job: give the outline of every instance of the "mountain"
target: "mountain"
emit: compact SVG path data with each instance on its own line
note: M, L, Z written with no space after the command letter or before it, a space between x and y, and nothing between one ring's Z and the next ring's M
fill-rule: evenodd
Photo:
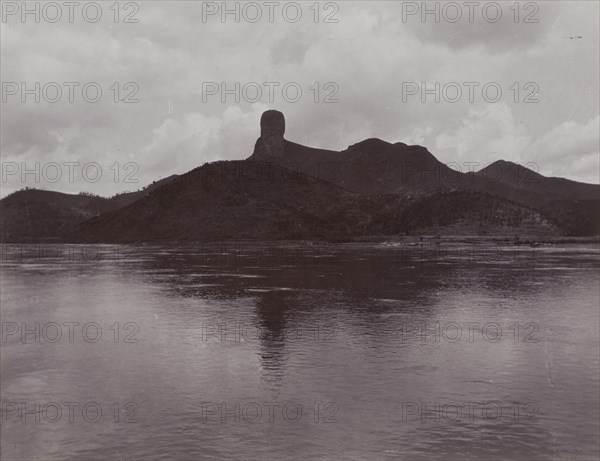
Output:
M82 223L78 228L77 237L83 241L96 242L134 241L183 239L188 240L235 238L272 238L277 235L287 239L327 232L324 225L339 209L338 203L349 199L352 194L330 183L319 181L302 173L292 176L284 168L269 163L234 161L207 164L182 175L167 185L150 193L145 199L137 201L125 207L99 216Z
M2 233L3 241L17 242L62 241L64 236L72 232L75 224L83 221L88 218L99 214L107 210L107 199L95 196L66 194L58 192L30 189L25 189L12 194L0 201L0 213L2 217Z
M397 194L368 196L356 194L334 184L303 173L293 172L275 163L246 161L215 162L197 168L124 208L109 212L81 223L73 238L86 242L117 242L193 240L254 239L347 238L368 235L385 235L407 233L451 226L459 233L502 233L506 226L512 230L529 226L538 234L555 235L557 230L534 211L500 198L473 191L464 191L408 197Z
M261 160L277 163L291 170L298 170L332 182L353 192L364 195L383 194L402 194L411 196L426 193L434 193L454 191L475 191L500 197L540 212L566 235L583 236L600 234L600 186L582 183L562 178L550 178L515 163L499 160L476 172L458 172L439 161L425 147L407 145L399 142L392 144L376 138L371 138L350 146L342 151L321 150L300 145L283 139L283 133L279 133L282 147L278 153L261 148L262 133L249 160Z
M542 194L549 200L557 198L563 198L575 200L582 200L599 199L599 186L582 183L562 178L550 177L546 177L530 169L512 162L502 160L498 160L474 174L480 177L487 178L489 182L498 182L527 193Z
M130 204L146 196L164 185L168 184L177 178L179 175L172 175L154 182L149 185L137 191L120 193L108 199L109 203L109 207L111 210L121 208Z
M285 140L282 157L263 156L255 150L248 160L274 162L293 170L298 170L333 182L354 192L367 195L385 193L402 193L419 191L469 189L502 195L512 200L527 200L530 205L535 206L558 199L577 200L596 200L600 198L600 186L582 183L562 178L549 178L515 163L502 160L497 161L474 173L463 173L452 169L438 160L424 147L415 145L411 146L399 142L393 144L374 138L350 146L342 151L321 150L304 146Z
M0 208L5 224L2 234L4 241L50 240L54 237L71 242L115 242L247 239L338 239L423 233L527 236L600 235L600 186L580 183L560 178L548 178L515 163L498 161L477 172L461 173L440 162L424 147L388 142L373 138L354 144L342 151L325 150L304 146L284 139L285 119L279 111L266 111L261 119L261 135L256 142L252 155L246 160L208 163L183 175L170 177L135 193L124 194L108 199L43 191L20 191L0 201Z
M540 174L515 163L499 160L476 173L478 184L483 184L490 192L538 210L567 235L576 236L600 235L600 186L582 183L562 178L546 177Z
M90 218L128 205L142 198L151 192L175 179L176 174L156 182L138 191L119 194L111 198L106 198L89 194L71 194L35 189L24 189L11 194L0 201L1 235L3 242L64 242L74 231L78 224Z
M356 193L364 195L406 193L454 187L455 172L438 160L423 146L411 146L401 143L392 144L372 138L350 146L346 150L338 152L311 148L285 140L282 157L266 157L255 151L248 160L274 162L335 183Z

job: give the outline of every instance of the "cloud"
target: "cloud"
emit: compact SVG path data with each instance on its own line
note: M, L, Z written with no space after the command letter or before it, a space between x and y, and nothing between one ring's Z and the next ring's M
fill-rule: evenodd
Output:
M555 176L566 176L585 182L600 183L600 139L599 134L600 116L596 116L582 123L572 120L567 121L555 127L535 142L531 148L531 155L538 163L543 164L548 175Z
M435 43L453 49L462 49L471 47L482 48L491 53L508 53L533 47L542 42L551 30L562 9L554 4L559 2L519 2L473 2L470 6L468 2L436 2L427 3L423 2L402 2L399 8L405 10L406 21L403 25L411 28L421 41Z
M501 159L523 163L525 150L531 141L531 137L520 123L516 123L510 106L503 101L480 109L471 109L458 128L438 135L436 139L435 146L441 153L450 151L458 161L480 162L483 166L496 160Z
M498 158L538 161L541 171L598 182L589 171L595 166L593 143L599 131L591 122L598 117L598 4L591 2L541 2L537 24L511 23L510 3L503 3L503 20L493 25L480 18L468 24L402 22L401 2L338 2L337 23L322 22L331 11L322 10L316 23L309 3L303 3L303 17L296 24L283 20L279 11L272 22L223 21L217 16L203 20L201 2L142 2L135 25L111 21L112 11L105 8L102 20L95 24L82 21L55 23L10 21L1 27L2 82L97 82L103 90L101 102L88 104L79 94L75 101L21 103L18 94L3 104L0 129L2 161L96 161L106 169L115 163L137 162L140 186L171 173L182 173L209 160L247 158L259 133L260 114L267 109L280 109L287 116L287 139L317 147L339 150L368 137L423 144L444 161L492 161ZM499 82L505 93L499 103L486 103L479 94L474 102L421 101L418 96L403 102L402 83ZM235 84L278 82L274 102L268 102L266 87L262 98L254 103L228 95L223 103L219 93L203 101L203 82ZM82 190L109 195L133 186L106 180L91 184L86 182L46 184L47 188L72 192ZM541 90L539 104L514 103L510 85L535 81ZM138 103L113 102L115 82L122 99L127 82L136 84ZM285 101L280 88L291 81L303 89L299 102ZM17 183L2 184L2 195L27 184ZM340 101L326 104L327 96Z

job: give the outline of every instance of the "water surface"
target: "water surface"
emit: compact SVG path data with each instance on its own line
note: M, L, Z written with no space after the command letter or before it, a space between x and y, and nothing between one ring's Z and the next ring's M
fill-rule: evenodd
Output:
M424 247L372 244L230 244L219 245L45 247L5 246L1 271L3 337L1 346L2 460L180 459L263 460L300 459L329 460L566 460L598 459L600 422L599 248L587 244L532 248L506 245L446 243Z

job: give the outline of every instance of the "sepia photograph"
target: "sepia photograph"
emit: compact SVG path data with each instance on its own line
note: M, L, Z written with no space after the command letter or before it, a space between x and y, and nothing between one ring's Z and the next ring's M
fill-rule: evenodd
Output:
M600 1L388 1L0 0L0 327L0 461L600 461Z

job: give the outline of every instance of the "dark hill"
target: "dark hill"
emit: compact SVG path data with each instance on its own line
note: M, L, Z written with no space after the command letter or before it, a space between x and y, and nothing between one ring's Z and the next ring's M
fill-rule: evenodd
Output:
M278 165L260 162L232 161L207 164L182 175L169 184L151 193L145 198L123 208L86 221L79 226L76 238L83 241L96 242L138 241L172 239L195 240L214 240L232 238L297 238L305 236L326 235L331 218L340 212L340 203L346 203L352 194L332 184L284 168Z
M106 198L89 194L68 194L51 191L35 189L26 189L15 192L0 201L0 216L2 217L1 234L3 242L62 242L73 233L78 224L93 217L122 207L132 203L144 197L150 192L173 180L177 176L174 175L156 182L145 188L138 191L119 194L111 198Z
M538 194L543 194L547 201L554 200L560 198L570 200L589 200L600 199L600 186L582 183L563 178L551 177L546 177L536 172L521 165L512 162L499 160L478 171L475 175L486 179L490 182L495 182L503 184L523 192Z
M342 152L317 149L304 146L285 140L283 157L279 158L268 157L263 159L255 152L248 160L263 160L278 163L290 169L296 169L310 175L330 181L354 192L365 195L395 193L410 193L420 191L430 191L438 189L450 189L455 187L457 173L439 161L426 148L419 146L408 146L402 143L391 144L377 139L370 139L351 146Z
M2 232L3 242L63 241L64 237L73 231L75 224L108 210L108 200L97 196L65 194L58 192L30 189L26 189L14 193L0 201L0 213L2 217Z
M552 222L562 229L566 235L578 236L600 235L600 186L582 183L562 178L546 177L532 170L511 162L499 160L474 174L475 183L480 189L511 200L538 210Z
M207 164L181 176L171 183L149 194L147 198L120 209L89 220L81 224L74 238L86 242L121 242L179 240L199 241L233 239L261 239L265 240L311 238L345 238L369 235L391 235L452 227L456 231L467 233L478 231L498 234L509 228L511 235L524 226L531 231L531 235L552 235L558 232L536 212L500 198L472 191L433 194L410 197L399 195L362 196L320 179L267 162L234 161Z
M172 175L165 178L155 181L146 187L137 191L121 193L114 196L108 199L110 204L109 207L114 210L128 205L146 196L155 190L171 182L176 179L179 175Z

